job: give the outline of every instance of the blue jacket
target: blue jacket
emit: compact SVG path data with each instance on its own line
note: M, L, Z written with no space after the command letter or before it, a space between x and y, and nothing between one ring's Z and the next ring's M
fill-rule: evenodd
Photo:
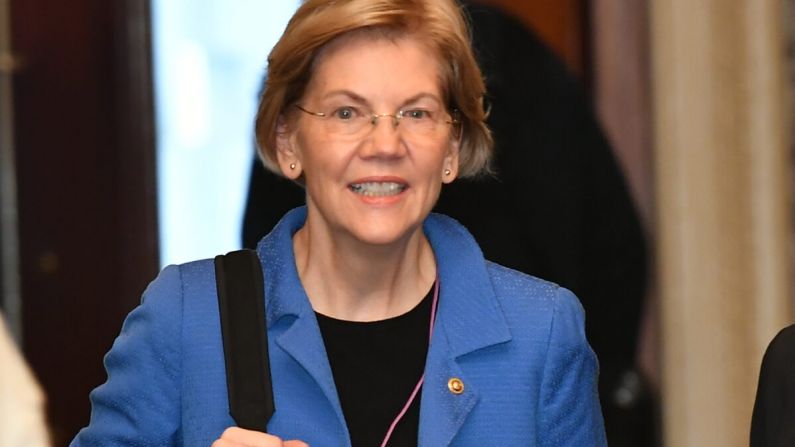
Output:
M485 261L475 241L461 225L446 216L429 215L423 227L437 258L440 292L436 327L428 355L421 398L419 446L606 446L603 424L597 393L597 361L585 338L583 310L575 296L561 287ZM225 373L212 260L206 260L165 268L146 290L141 305L130 314L105 361L109 379L91 393L92 411L90 423L74 440L71 446L208 446L233 422L228 413ZM277 411L267 427L269 432L287 439L300 439L315 447L351 445L316 318L296 272L291 237L305 222L305 207L290 211L257 248L264 270L270 357ZM447 388L450 378L459 378L464 384L464 393L454 394Z

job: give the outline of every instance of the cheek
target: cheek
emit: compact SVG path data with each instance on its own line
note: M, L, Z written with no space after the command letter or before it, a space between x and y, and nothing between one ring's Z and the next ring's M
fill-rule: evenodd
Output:
M346 145L323 136L322 134L306 133L298 136L296 140L299 154L299 158L303 166L307 183L311 182L311 177L336 178L341 176L344 172L349 163L351 158L356 151L351 150L350 145Z
M317 134L310 131L302 131L297 133L295 140L295 146L297 149L297 154L299 158L304 164L306 168L319 162L329 152L323 149L328 147L327 142L322 139Z
M421 163L428 172L434 172L432 173L440 172L451 157L451 151L450 146L446 145L438 146L422 148L420 152L422 155L422 159Z

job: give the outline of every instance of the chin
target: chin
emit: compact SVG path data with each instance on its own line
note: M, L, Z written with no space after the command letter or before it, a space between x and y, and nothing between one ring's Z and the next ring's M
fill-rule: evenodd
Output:
M354 237L363 243L375 246L386 246L408 240L421 226L421 222L415 225L397 225L393 226L388 224L372 224L352 232Z
M378 232L368 232L365 234L355 234L355 236L360 242L374 246L384 246L384 247L400 242L409 236L412 232L388 232L380 231Z

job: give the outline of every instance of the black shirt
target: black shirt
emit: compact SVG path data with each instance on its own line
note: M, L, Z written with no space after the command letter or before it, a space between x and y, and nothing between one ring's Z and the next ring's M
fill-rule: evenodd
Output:
M351 322L316 314L320 328L342 408L354 447L365 447L380 446L390 426L405 405L423 373L427 354L429 338L429 328L433 298L433 287L415 308L400 316L375 322ZM408 410L397 425L390 438L388 446L416 446L418 437L420 398L419 392Z

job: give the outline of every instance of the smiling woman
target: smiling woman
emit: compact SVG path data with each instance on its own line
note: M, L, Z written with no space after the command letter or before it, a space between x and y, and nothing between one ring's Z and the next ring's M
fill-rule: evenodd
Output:
M433 266L432 253L421 234L420 226L438 198L442 183L452 181L458 169L459 140L453 137L448 113L437 123L424 116L425 111L432 110L441 118L444 104L435 57L418 38L408 37L393 40L362 34L330 45L318 55L312 77L300 102L311 108L334 111L322 120L303 114L289 113L277 138L277 159L284 175L293 179L303 176L307 192L308 223L296 234L296 254L300 267L307 258L307 275L301 279L304 285L318 283L317 292L309 294L316 310L338 307L350 295L341 284L329 284L325 269L313 269L306 254L310 246L318 253L310 260L326 264L338 272L330 277L343 279L354 266L346 265L345 259L334 261L335 253L355 252L362 249L348 245L391 245L402 239L408 240L400 247L414 263L419 258L419 265ZM417 289L398 296L413 299L395 300L376 306L369 298L367 307L387 312L390 306L399 314L413 307L434 280L433 268L426 272L417 272L424 280L406 282ZM378 120L386 114L374 114L371 110L395 111L392 120ZM413 111L419 118L395 118L404 115L404 110ZM342 296L322 298L331 290ZM377 319L389 316L381 314L359 318ZM388 265L396 269L402 263L391 260ZM310 280L312 272L325 275ZM333 258L324 261L321 256Z
M94 392L92 421L73 445L200 445L227 446L335 445L374 446L515 445L604 446L605 441L596 388L597 361L584 336L582 309L573 294L557 286L486 261L469 232L451 218L430 214L444 184L487 171L493 143L483 120L483 79L473 57L464 18L454 0L309 0L299 8L269 58L268 79L259 108L256 126L261 155L269 168L305 186L307 206L291 211L257 247L265 281L269 356L276 409L265 434L236 428L227 413L225 376L212 263L201 261L167 268L147 291L144 303L130 316L122 334L107 359L109 381Z

